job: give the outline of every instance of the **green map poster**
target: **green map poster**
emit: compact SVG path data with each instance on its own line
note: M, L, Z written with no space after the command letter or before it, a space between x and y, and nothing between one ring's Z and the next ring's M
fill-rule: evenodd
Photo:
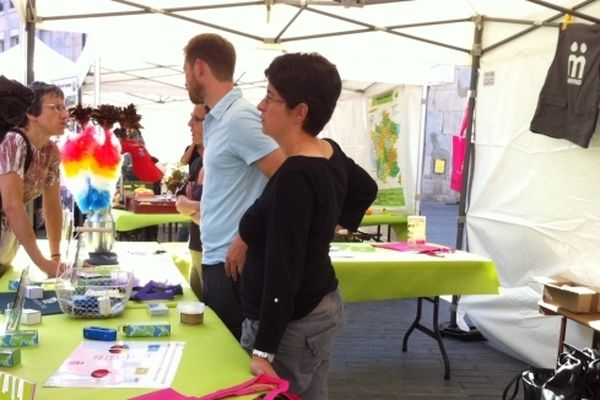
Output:
M401 134L401 128L396 110L398 91L388 91L372 99L369 111L369 133L372 146L372 156L376 174L376 179L379 189L378 197L373 204L383 206L405 206L399 155L399 141Z

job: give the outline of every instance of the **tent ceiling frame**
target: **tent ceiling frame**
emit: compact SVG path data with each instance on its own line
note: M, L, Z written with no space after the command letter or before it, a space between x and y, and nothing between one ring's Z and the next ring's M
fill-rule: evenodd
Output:
M283 35L287 30L297 19L304 10L306 10L306 6L302 7L299 8L299 9L290 20L284 27L277 36L273 39L273 43L277 43L281 42L281 38ZM263 39L263 43L264 42L268 39Z
M577 7L575 6L571 9L560 6L541 0L526 0L526 1L546 7L552 9L559 11L563 14L569 14L595 23L600 25L600 19L591 16L587 14L581 13L577 11ZM593 0L590 2L594 2Z
M597 2L599 0L586 0L579 3L568 9L551 4L551 8L549 3L537 0L524 0L526 1L545 6L551 9L560 9L560 12L547 18L540 23L533 21L530 22L531 26L500 41L481 50L483 53L488 52L503 45L527 34L543 26L551 26L555 27L561 25L558 23L552 23L552 21L562 17L566 14L576 15L583 19L594 20L595 18L579 12L577 10L582 8L590 4ZM506 21L498 21L498 22L521 23L521 21L508 20ZM486 21L493 21L493 18L483 17Z
M30 20L38 22L66 19L81 18L115 17L148 14L159 14L197 24L252 39L264 43L278 43L375 32L382 32L469 54L473 57L486 53L518 38L542 26L556 26L555 20L566 14L570 14L589 21L600 23L599 19L590 16L577 10L598 0L586 0L568 9L542 0L523 0L560 12L541 22L495 18L477 15L470 18L435 21L430 21L408 24L384 26L378 26L354 19L348 18L312 7L317 5L338 6L357 5L361 7L378 4L391 3L395 0L358 0L353 4L342 0L330 2L326 1L296 0L274 0L252 1L237 3L226 3L198 6L179 7L159 9L149 7L131 0L112 0L113 2L122 4L138 9L130 11L88 14L84 15L65 15L50 17L37 16L33 0L29 0L28 5ZM268 6L275 4L284 4L298 8L298 11L274 38L267 38L236 30L179 14L177 12L262 5ZM486 22L500 22L518 24L530 24L531 26L485 48L474 43L472 48L468 49L406 33L397 30L433 25L472 22L476 25ZM306 11L318 14L362 27L362 29L348 30L328 33L291 37L282 37L285 33L301 14ZM143 76L138 79L152 80ZM131 74L132 78L137 78L136 74Z

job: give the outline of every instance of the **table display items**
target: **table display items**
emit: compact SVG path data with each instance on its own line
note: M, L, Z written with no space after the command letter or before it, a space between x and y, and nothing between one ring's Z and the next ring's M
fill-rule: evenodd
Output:
M5 322L3 329L0 333L0 348L2 348L0 353L0 367L12 367L20 363L20 352L19 347L34 346L39 344L38 330L20 330L21 316L23 312L26 292L29 281L29 267L25 267L21 274L18 288L13 302L7 308L4 312Z
M426 244L426 216L407 216L407 242L409 247L414 250L418 250Z
M61 166L66 185L73 195L79 208L86 216L84 227L93 229L83 232L86 237L86 246L90 258L87 262L93 265L113 265L118 263L116 254L112 251L116 234L114 221L111 212L111 203L120 175L122 160L120 143L112 131L112 125L118 116L110 107L101 107L91 113L91 117L99 124L94 126L84 114L78 118L83 129L79 132L67 135L66 139L61 146Z
M115 266L92 266L86 259L84 248L89 241L90 235L82 236L82 234L97 233L103 234L108 233L108 228L90 228L84 227L75 229L79 233L74 260L72 267L66 270L56 281L55 289L60 308L66 314L78 318L108 318L120 315L124 311L131 294L133 283L133 275L131 271L127 271ZM98 249L98 244L94 243L94 250Z

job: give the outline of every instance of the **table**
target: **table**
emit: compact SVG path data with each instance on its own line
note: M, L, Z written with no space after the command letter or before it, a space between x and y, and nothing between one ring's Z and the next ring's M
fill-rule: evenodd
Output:
M375 248L369 243L332 243L330 255L337 276L344 301L351 302L400 299L407 298L417 298L417 312L413 323L403 338L403 351L407 351L408 339L414 330L419 330L436 340L443 358L445 367L444 379L449 379L450 365L442 339L438 321L440 295L497 294L499 283L494 263L488 258L460 251L436 256ZM431 329L421 324L423 301L433 302L432 325ZM178 255L187 247L186 243L168 243L166 249ZM180 258L179 262L186 262Z
M172 309L167 317L154 317L154 321L168 319L171 324L172 332L171 336L166 338L129 338L125 340L176 341L186 341L183 356L172 385L173 388L186 395L202 395L218 389L236 384L251 378L248 368L250 359L224 325L210 309L206 310L203 325L189 325L179 324L177 311ZM42 324L29 327L39 331L40 345L33 347L25 347L21 349L21 364L5 371L37 382L37 398L47 400L72 398L97 399L123 399L149 392L155 389L111 389L69 388L44 388L43 384L78 345L83 341L82 330L84 326L116 327L127 322L151 320L145 309L129 302L125 312L118 317L107 319L76 319L63 314L44 316ZM0 278L0 288L6 291L8 281L27 263L27 257L19 254L14 271L8 272ZM179 273L173 264L163 262L152 267L145 265L140 267L160 269L169 276L175 276ZM145 248L150 251L159 244L135 243L126 243L128 248L133 245L133 251L141 251ZM40 276L40 272L34 267L31 273L33 279ZM119 334L119 340L123 340L123 336Z
M360 226L377 226L377 235L380 236L381 232L381 225L387 225L387 242L391 241L391 230L393 230L396 236L396 240L403 241L407 239L407 216L405 215L388 212L377 212L369 215L365 215L362 220Z
M600 313L575 313L561 308L555 305L541 301L538 301L539 312L544 315L551 315L562 316L561 320L557 356L557 361L565 346L572 347L565 342L567 320L571 320L593 329L592 344L593 349L600 349Z
M113 208L111 211L115 222L115 229L117 233L127 232L141 228L164 224L168 224L168 240L171 241L172 237L171 224L176 223L188 223L190 220L188 216L177 213L157 214L134 213L127 210Z
M137 229L156 225L189 222L189 217L178 213L156 214L150 214L136 213L126 210L113 208L111 211L115 222L115 230L118 232L125 232ZM387 241L391 240L391 229L396 234L397 240L406 240L407 224L407 216L405 215L387 212L383 213L376 213L364 216L361 222L360 226L378 226L378 236L380 232L381 225L387 225ZM169 230L169 241L172 240Z
M462 251L433 255L421 254L376 248L368 243L334 243L331 247L330 255L335 269L344 301L351 302L408 298L417 297L417 309L414 321L404 336L402 350L407 351L409 338L414 330L418 330L437 340L444 363L444 377L447 381L450 376L450 363L443 343L438 321L439 313L439 295L494 294L498 293L499 282L493 261L489 259ZM433 302L432 321L432 329L421 323L423 301Z
M493 261L487 258L461 251L434 256L376 248L368 243L332 243L330 254L340 285L344 300L349 302L398 299L416 297L427 297L443 295L498 294L499 281Z

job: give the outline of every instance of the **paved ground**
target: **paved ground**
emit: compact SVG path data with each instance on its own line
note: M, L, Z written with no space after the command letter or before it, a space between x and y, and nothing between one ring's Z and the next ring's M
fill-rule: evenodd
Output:
M512 377L526 366L523 362L514 359L498 351L487 341L467 342L448 337L444 339L451 365L451 378L447 382L443 378L443 362L436 342L421 332L413 332L405 354L401 349L403 335L411 324L417 304L413 299L406 300L356 303L347 305L346 322L333 347L329 383L329 400L361 400L365 399L392 400L400 399L407 400L473 399L482 400L501 399L503 390ZM438 203L424 203L422 207L422 214L427 216L429 241L454 246L455 241L457 206ZM443 303L440 312L440 321L449 321L448 303ZM425 304L427 311L431 305Z

